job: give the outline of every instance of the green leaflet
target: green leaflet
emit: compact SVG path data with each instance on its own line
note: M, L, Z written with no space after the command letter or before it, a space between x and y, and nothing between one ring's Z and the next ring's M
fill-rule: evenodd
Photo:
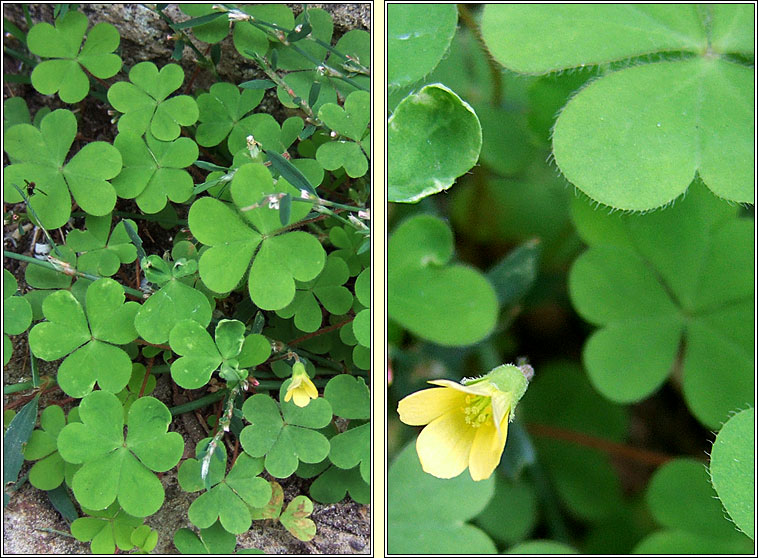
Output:
M217 447L211 459L209 471L211 488L199 496L190 506L189 517L193 524L202 529L210 528L218 520L226 531L235 534L242 533L250 528L252 517L248 506L261 507L269 501L272 491L268 481L258 476L263 471L263 459L253 458L246 454L241 454L228 474L225 476L226 451L223 445ZM179 482L183 489L192 492L204 489L204 482L201 477L202 463L200 459L188 459L182 465L179 470ZM210 438L197 443L196 454L199 458L205 453Z
M749 6L644 5L562 6L552 11L536 5L491 5L483 12L482 33L491 53L503 66L518 72L533 74L619 61L638 56L679 51L695 57L634 66L608 73L578 92L564 107L553 131L553 148L556 162L566 177L594 200L619 209L646 210L664 206L686 190L696 173L716 195L733 201L750 202L753 198L753 108L747 100L755 95L751 68L729 61L726 55L752 53ZM503 28L511 29L512 33L500 33ZM572 33L562 32L567 24ZM521 48L526 41L532 48Z
M242 217L229 205L211 198L201 198L191 206L189 216L190 228L197 239L211 247L200 257L200 275L206 285L215 292L226 292L236 287L250 266L248 288L252 301L263 310L278 310L288 305L295 297L295 281L311 281L323 270L326 257L325 251L316 238L303 231L294 231L268 236L281 228L278 212L269 208L265 196L277 193L288 193L299 198L300 192L281 177L275 186L271 174L261 163L245 164L238 169L232 182L232 194L236 207L242 211ZM289 223L297 222L309 212L309 203L297 203L292 207ZM260 203L260 207L247 209ZM249 227L245 221L253 225L255 229ZM261 234L268 235L263 240Z
M715 427L727 418L732 409L747 404L754 386L752 344L749 327L752 303L751 223L735 216L736 209L717 199L701 185L695 184L687 196L669 209L649 215L605 215L578 198L573 205L574 220L581 235L592 247L575 261L569 276L569 289L574 306L585 319L602 327L591 336L585 345L583 359L592 383L607 397L620 402L636 401L654 392L668 376L682 337L686 340L683 362L683 384L685 400L695 416L703 423ZM722 360L713 360L714 353L729 362L732 380L726 383L720 381Z
M131 406L126 423L128 432L125 441L123 431L123 408L114 394L99 390L84 397L79 407L82 423L72 423L63 428L58 437L58 450L66 462L84 464L73 477L72 488L77 499L82 506L94 509L104 509L117 499L124 511L137 517L144 517L157 511L164 499L164 490L159 480L151 471L169 471L180 459L184 445L181 435L175 432L166 432L172 417L166 405L151 397L142 397Z
M85 44L80 46L88 25L87 17L80 12L70 11L56 21L55 27L45 22L38 23L29 30L27 37L27 46L31 52L45 58L53 58L36 65L31 76L32 84L36 90L45 95L57 93L62 101L73 104L85 98L89 92L89 80L81 66L94 76L104 79L114 76L121 68L122 62L120 57L112 52L119 47L120 37L115 27L108 23L99 23L89 30Z
M645 539L635 548L635 552L679 552L686 553L697 544L701 544L703 548L715 553L747 553L752 546L752 541L737 529L723 514L719 500L715 496L714 491L708 480L708 474L704 464L690 459L675 459L658 469L649 484L646 493L646 500L655 519L665 530L655 532Z
M85 146L65 164L66 158L77 132L77 124L73 113L64 109L59 109L47 115L41 120L39 129L29 124L19 124L9 129L5 137L4 147L9 156L19 161L4 169L4 198L7 202L16 203L23 200L12 184L23 187L27 179L39 187L30 198L30 204L45 227L51 229L62 226L69 218L71 211L71 195L83 210L92 215L101 216L111 213L116 201L116 192L109 181L120 172L122 165L121 155L116 148L104 142L91 142ZM41 189L45 194L37 193Z
M752 521L755 505L752 495L756 492L752 473L755 459L752 449L754 445L754 434L753 427L755 413L754 409L746 409L734 415L723 425L716 438L711 452L710 475L711 481L722 504L735 524L748 536L754 540L754 527Z
M277 403L269 395L257 394L246 400L242 410L246 419L255 426L246 426L240 435L240 441L245 451L253 457L261 457L265 455L265 468L275 478L286 478L296 470L299 462L314 463L322 461L329 452L329 441L320 433L313 429L324 428L330 421L332 417L331 405L322 397L312 401L304 408L296 407L292 401L281 404L281 412ZM282 385L279 398L283 401L289 380Z
M91 391L96 382L103 389L113 393L121 391L127 384L131 375L131 359L119 346L133 341L138 335L134 327L134 319L140 305L135 302L126 302L122 287L112 279L104 278L91 284L86 291L86 316L83 307L68 290L56 291L45 299L42 308L47 321L33 327L29 335L29 344L35 356L50 361L66 356L58 371L58 383L65 393L73 397L82 397ZM111 364L106 370L102 366L103 361Z
M390 318L420 337L442 345L455 346L473 344L490 334L497 317L498 305L494 290L482 274L470 267L459 264L450 264L453 248L452 232L441 220L427 215L418 215L401 224L393 233L389 240L388 259L392 264L388 271L388 314Z
M466 475L446 480L438 479L423 472L417 457L414 444L408 444L391 465L388 474L388 527L391 533L388 549L389 553L441 553L452 545L460 545L473 553L495 553L495 545L483 531L466 522L484 509L492 496L494 488L494 478L478 482L473 481Z
M114 140L114 146L121 152L124 167L118 176L113 179L112 183L119 197L127 199L135 198L138 206L146 213L154 214L164 209L168 200L177 203L186 202L192 194L194 185L191 175L185 169L198 159L198 146L191 139L182 137L169 142L159 141L148 132L144 141L137 133L128 131L119 133Z
M418 81L431 72L443 57L454 35L458 18L456 7L452 5L393 4L388 7L388 43L387 47L388 65L388 84L390 88L408 85Z
M456 179L470 169L478 159L482 144L481 126L474 109L441 83L426 86L405 98L396 108L388 122L388 200L392 202L416 202L423 198L450 188Z
M141 62L132 67L129 73L130 82L118 82L108 89L108 99L115 109L124 114L119 118L118 125L119 132L131 132L139 136L149 130L156 139L163 141L170 141L178 138L182 126L190 126L197 121L199 114L197 103L193 98L186 95L167 97L181 86L184 79L184 73L181 67L175 64L167 64L160 70L151 62Z

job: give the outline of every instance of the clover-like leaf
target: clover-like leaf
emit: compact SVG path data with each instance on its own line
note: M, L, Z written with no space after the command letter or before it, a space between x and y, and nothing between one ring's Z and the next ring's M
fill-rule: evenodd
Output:
M255 141L259 143L262 149L280 152L285 152L303 129L303 120L298 117L290 117L280 125L269 113L254 113L243 118L231 129L227 142L230 153L238 155L240 151L249 153L247 147L248 139L251 135Z
M685 192L697 173L714 194L731 201L750 202L754 199L753 153L754 111L746 100L754 98L754 82L752 69L716 57L677 62L664 62L626 69L610 74L586 87L565 107L556 123L553 134L553 147L556 162L566 178L595 200L620 209L645 210L663 206Z
M295 296L295 280L306 281L314 279L322 270L326 256L320 241L302 230L269 236L261 241L261 234L269 235L282 227L278 213L265 206L265 195L279 193L288 193L299 197L301 193L281 177L275 186L270 173L262 164L252 163L240 166L232 182L232 195L236 206L244 210L242 219L231 206L212 198L202 198L193 203L189 213L190 229L197 239L210 247L200 258L200 276L208 288L216 292L226 292L236 287L253 261L248 280L248 288L253 302L262 309L277 310L289 304ZM289 222L295 222L308 214L310 203L298 203L291 211ZM263 202L263 207L247 209ZM256 230L249 227L245 221L251 223Z
M29 344L34 354L44 360L51 361L66 356L58 371L58 384L64 392L73 397L82 397L91 391L96 381L101 389L116 393L125 387L131 376L131 360L124 350L117 346L129 343L137 337L134 322L135 315L139 309L139 303L126 301L123 289L115 280L104 278L91 284L86 291L86 315L82 306L69 291L57 291L46 298L43 304L43 312L48 321L33 326L29 336Z
M342 469L351 469L358 466L362 478L366 483L370 483L371 457L371 425L366 423L336 435L330 439L330 445L329 460L336 466Z
M443 553L453 545L464 545L468 552L474 554L496 552L494 543L483 531L466 522L476 516L489 502L494 491L494 477L474 483L468 475L461 475L453 479L439 479L423 472L413 444L408 444L391 465L388 474L388 529L394 534L389 540L388 552L394 554L434 554Z
M320 145L316 154L316 160L327 170L335 170L340 168L344 168L347 175L353 178L359 177L365 175L368 170L368 162L366 157L361 148L360 144L355 142L342 140L337 140Z
M388 257L393 264L388 272L388 314L390 318L420 337L442 345L465 345L477 342L487 336L495 325L498 309L497 299L493 288L482 274L470 267L459 264L448 264L453 254L453 243L452 232L443 221L428 215L418 215L402 223L394 232L389 240Z
M71 213L71 196L86 213L99 216L107 215L115 207L116 195L115 190L108 180L116 176L122 168L122 157L116 148L105 142L90 142L65 163L69 150L77 133L77 123L73 113L64 109L58 109L45 116L40 123L39 129L29 124L19 124L9 129L5 135L4 148L10 157L20 161L4 168L4 195L6 202L19 203L23 198L13 185L23 188L26 179L38 185L28 202L44 226L49 229L58 228L68 221Z
M112 52L119 47L120 37L118 31L113 25L103 22L92 27L87 34L87 39L82 47L81 42L87 29L88 23L86 16L78 11L69 11L55 22L55 27L44 21L35 25L27 33L27 46L31 52L45 58L53 58L37 64L31 74L32 84L36 90L46 96L57 92L62 101L68 103L77 103L86 97L89 92L89 80L81 66L97 78L104 79L112 77L121 69L122 61L120 57Z
M679 553L688 553L691 546L686 540L688 535L696 539L703 538L701 544L716 554L749 553L753 543L747 536L734 528L733 524L724 516L721 506L709 481L707 471L703 464L691 459L680 459L671 460L657 470L650 481L645 495L648 506L653 516L660 525L669 530L676 530L685 535L680 541L664 546L654 540L655 533L642 541L639 546L655 549L657 545L662 550L668 547L668 552Z
M318 116L327 127L340 135L359 142L363 137L370 120L370 94L365 91L355 91L346 97L343 108L336 104L330 103L322 105L319 110Z
M287 318L294 316L294 322L297 328L303 331L310 332L316 331L322 324L322 312L318 300L330 314L342 315L348 312L353 302L353 297L349 290L342 285L349 279L349 271L346 263L338 256L329 255L322 271L316 279L302 284L298 284L294 300L286 308L276 311L278 315Z
M746 409L734 415L722 426L713 445L709 470L712 483L722 504L737 527L754 540L754 525L753 521L755 506L755 483L753 475L755 459L753 450L755 437L753 427L755 420L755 409Z
M347 470L331 465L312 482L309 493L312 498L319 503L328 504L340 502L349 493L352 500L362 504L369 504L371 500L371 490L369 485L363 478L358 467Z
M329 238L332 243L337 249L333 253L345 260L348 265L351 276L355 276L361 273L370 263L370 252L358 252L364 239L354 227L342 227L336 226L329 229Z
M267 338L260 334L252 334L245 337L241 350L237 358L239 363L239 368L252 368L266 361L269 357L272 350L271 343Z
M313 103L310 103L311 108L316 112L325 103L337 103L337 94L335 89L335 85L329 77L315 70L292 71L284 76L284 82L288 89L288 91L281 87L277 87L277 96L279 100L285 107L292 108L299 108L300 105L295 103L292 96L289 91L295 94L295 98L308 99L315 82L319 84L318 96Z
M40 429L33 431L29 440L23 450L24 458L29 461L36 461L29 471L29 482L35 487L41 490L51 490L61 485L64 479L66 464L58 453L57 444L57 437L66 423L66 417L61 407L57 405L48 405L40 415Z
M716 198L701 184L694 184L688 196L672 207L649 215L607 215L593 210L585 200L577 199L573 207L575 223L581 235L592 247L576 260L569 275L569 291L575 308L587 320L602 327L588 339L583 352L583 360L593 385L608 398L620 402L638 401L654 392L668 376L684 339L683 366L683 393L688 406L700 421L714 428L727 419L731 411L752 401L755 380L751 323L754 273L752 258L752 225L749 220L736 218L736 208ZM726 361L730 366L730 382L723 382L722 366Z
M395 4L388 6L388 35L387 39L388 73L387 80L390 88L395 88L415 83L431 72L442 59L455 34L458 17L457 10L454 5L438 4L431 5L417 4Z
M244 324L237 320L220 320L216 328L215 334L216 342L212 340L205 327L193 320L182 320L173 327L169 336L169 341L173 351L182 356L174 361L171 366L172 377L177 384L186 389L195 389L207 384L212 373L226 362L231 360L230 366L236 369L238 365L236 358L241 352L244 340Z
M137 256L136 249L129 237L123 221L119 222L111 232L111 214L100 217L87 215L85 219L86 230L72 230L67 237L67 245L79 254L77 262L77 270L96 274L102 276L111 276L115 274L122 264L133 262ZM126 221L136 230L136 224L131 220Z
M314 399L304 408L297 407L291 402L282 404L281 413L278 405L269 395L257 394L245 400L242 411L247 421L252 423L243 429L240 435L240 441L245 451L253 457L261 457L265 455L265 469L275 478L286 478L296 470L299 462L314 463L322 461L329 453L329 442L325 436L314 429L322 428L328 424L332 417L331 408L328 402L322 398ZM283 384L281 394L282 401L289 380Z
M214 198L204 197L195 201L190 208L188 222L193 235L201 242L211 247L202 254L199 264L199 273L204 284L210 289L217 292L228 292L236 287L244 275L261 241L261 235L246 225L240 216L228 205Z
M137 205L146 213L158 213L166 206L167 198L176 203L186 202L192 194L194 185L192 178L185 169L194 163L198 156L198 147L190 138L181 138L167 142L157 140L148 132L144 140L133 132L122 132L114 139L114 146L121 152L124 167L119 175L111 181L119 197L127 199L135 198Z
M332 406L333 413L337 416L349 419L369 419L371 414L370 403L370 393L363 378L353 376L349 374L338 374L329 380L324 390L324 397Z
M139 525L131 534L130 540L133 545L137 547L139 553L149 553L154 549L157 544L158 538L158 531L150 528L148 525Z
M345 70L350 71L355 67L356 62L367 69L371 69L371 34L361 29L352 29L341 36L334 47L335 52L332 52L327 59L327 63L335 67L342 66ZM345 96L354 91L352 86L340 80L334 80L335 87ZM365 75L356 75L352 77L355 82L362 85L368 89L371 85L369 76ZM340 53L350 58L346 61L337 54Z
M3 130L4 132L11 127L17 124L31 124L32 122L29 109L23 97L9 97L3 101Z
M227 457L225 447L221 445L215 449L209 470L210 488L196 499L189 508L189 517L193 524L202 529L209 528L217 521L230 533L239 534L249 529L252 521L251 513L249 507L262 507L270 500L272 492L269 482L259 476L263 469L263 459L251 457L244 453L240 454L228 475L224 475ZM186 459L179 470L179 482L183 489L192 492L201 490L206 486L202 476L202 461L198 459ZM199 442L196 448L196 456L200 457L205 452L210 438Z
M216 83L210 87L209 93L200 95L197 100L199 111L199 124L197 129L196 138L198 144L207 147L218 145L237 127L242 127L245 135L251 134L240 121L259 104L263 97L265 90L243 89L242 94L236 85L228 83Z
M300 190L291 185L287 180L280 178L275 185L271 173L262 163L242 165L235 174L231 187L232 196L235 204L238 208L248 207L264 200L264 196L277 193L290 194L294 197L300 197ZM245 220L250 223L262 234L267 234L276 231L282 227L278 211L272 210L265 205L254 209L241 212ZM290 217L286 224L295 223L307 215L311 208L311 203L297 203L291 208Z
M280 515L279 520L286 529L299 540L308 541L315 537L316 529L315 523L309 517L313 511L313 503L306 496L300 495L294 498Z
M36 289L65 289L70 287L72 282L72 277L41 266L30 265L26 267L24 277L27 284ZM61 262L69 264L73 270L77 268L77 260L76 253L69 246L61 245L58 248L60 255L54 253Z
M180 135L181 126L190 126L197 121L199 114L197 103L191 96L183 95L167 98L181 86L185 76L181 67L175 64L167 64L160 70L151 62L141 62L132 67L129 73L130 82L117 82L108 89L108 100L115 109L124 114L119 118L118 125L119 132L130 132L140 136L149 130L154 137L161 141L172 141Z
M457 178L472 168L478 159L482 144L482 132L478 117L471 106L442 84L432 84L425 87L403 99L390 117L388 123L388 201L414 203L430 195L449 189Z
M326 255L320 242L313 236L303 231L293 231L282 235L266 239L263 243L251 267L248 286L252 300L262 309L273 310L282 308L291 302L295 295L295 285L294 280L307 281L317 276L324 266Z
M241 56L248 58L254 58L253 53L264 57L269 49L269 41L267 33L248 22L239 22L234 26L233 39L234 46ZM281 4L260 4L258 5L241 5L240 9L256 18L276 25L284 29L292 29L294 25L294 14L288 6Z
M6 269L3 270L3 303L4 307L3 318L3 325L4 339L8 339L7 335L17 335L23 333L30 326L32 319L32 310L31 306L27 300L20 296L15 296L18 286L15 277ZM4 365L9 362L12 351L4 350ZM11 344L9 340L4 342L6 346Z
M207 529L201 529L199 535L187 528L182 528L176 531L173 538L174 544L179 551L183 554L195 555L204 554L220 555L233 553L236 546L236 536L224 529L220 522L216 522Z
M171 275L164 286L158 291L150 296L140 308L135 317L134 324L137 331L144 340L154 344L162 344L168 342L170 331L179 321L187 319L193 320L205 328L211 321L212 309L208 299L203 293L183 283L178 278Z
M211 4L182 4L180 7L181 11L193 18L197 18L214 14L218 16L206 23L192 26L192 32L198 40L211 44L219 42L229 34L229 20L227 14L213 10Z
M356 279L355 284L355 292L358 303L366 308L358 310L354 319L351 324L352 329L357 342L364 347L369 348L371 343L371 311L369 307L371 300L371 276L370 269L366 268Z
M694 58L633 66L607 75L591 83L571 99L556 122L553 134L554 158L566 177L594 200L620 209L645 210L665 205L684 192L697 173L717 196L740 202L751 202L754 196L753 111L754 82L752 68L727 60L732 53L752 55L753 45L745 38L753 35L749 6L659 5L606 5L599 8L569 4L552 11L536 5L491 5L485 10L482 25L483 35L492 55L509 69L529 73L542 73L593 64L600 64L658 52L679 51L695 54ZM529 38L532 49L522 49L524 36ZM514 33L501 33L502 28L514 29ZM572 29L570 36L563 31L568 24Z
M142 397L132 405L128 415L126 441L123 432L123 408L117 397L107 391L96 391L84 397L79 406L80 423L72 423L63 428L58 437L58 450L66 462L84 464L73 477L72 488L78 501L82 506L97 510L106 508L117 499L124 511L139 518L156 513L164 499L164 492L161 482L151 471L164 472L176 465L182 455L184 444L180 434L166 431L171 420L171 413L163 403L152 397Z
M284 497L284 493L280 484L275 481L271 481L270 483L272 490L271 498L265 506L252 509L252 513L253 519L277 519L280 517L283 505Z
M141 518L132 516L125 512L116 502L101 511L95 510L86 510L89 516L78 518L71 523L71 534L78 540L84 542L90 542L90 548L93 554L113 554L117 547L122 551L129 551L135 546L131 539L135 529L143 523Z
M298 40L296 44L299 48L299 53L287 45L279 43L274 43L273 47L277 52L277 67L283 70L305 70L312 69L314 65L324 61L329 51L322 45L331 43L333 28L332 16L325 10L317 8L311 8L300 13L295 19L294 23L287 29L295 29L299 26L309 26L310 30L307 36L318 40Z

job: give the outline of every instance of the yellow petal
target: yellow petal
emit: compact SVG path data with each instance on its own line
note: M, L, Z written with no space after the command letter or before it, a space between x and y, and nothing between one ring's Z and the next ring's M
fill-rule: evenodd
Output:
M492 396L492 400L493 420L499 435L505 438L507 431L507 422L509 421L513 402L513 394L510 392L498 392ZM506 425L504 431L501 426L505 420Z
M507 416L500 426L501 437L493 421L488 421L477 429L472 445L468 464L471 477L475 482L489 478L500 462L506 441L507 435L508 421Z
M288 388L285 394L285 402L287 402L291 400L293 395L293 390L290 388Z
M307 377L303 378L303 388L305 392L310 398L314 399L318 398L318 393L317 389L311 379Z
M311 398L302 388L293 392L294 400L294 404L299 407L305 407L310 403Z
M432 380L427 383L451 388L458 391L474 395L489 396L498 390L489 382L482 382L470 385L465 385L449 380L439 379L441 380Z
M454 478L464 471L468 464L471 447L474 439L475 429L464 423L464 413L457 409L448 412L433 421L423 429L417 440L416 447L421 464L424 471L438 478Z
M465 393L453 389L443 388L431 388L416 392L406 397L399 402L398 409L400 420L406 424L418 426L427 424L453 409L463 407L465 403Z

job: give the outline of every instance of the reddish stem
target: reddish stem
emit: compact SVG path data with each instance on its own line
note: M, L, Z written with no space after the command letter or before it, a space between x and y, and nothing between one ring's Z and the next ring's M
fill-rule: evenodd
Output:
M307 334L286 344L289 346L293 346L303 342L311 338L328 333L341 327L353 321L354 316L350 316L349 318L341 322L323 328L315 332Z
M587 434L557 427L535 423L527 425L528 431L534 435L544 437L561 440L596 449L613 456L628 460L637 461L655 467L662 465L675 458L669 455L630 446Z
M141 398L144 394L146 387L151 371L153 365L154 357L150 357L146 366L146 370L140 390L137 398Z

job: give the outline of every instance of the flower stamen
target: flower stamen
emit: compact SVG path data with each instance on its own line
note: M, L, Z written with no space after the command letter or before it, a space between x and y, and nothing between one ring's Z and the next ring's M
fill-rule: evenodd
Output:
M467 395L465 398L466 406L463 410L465 416L464 421L473 428L477 428L486 423L492 415L491 397Z

